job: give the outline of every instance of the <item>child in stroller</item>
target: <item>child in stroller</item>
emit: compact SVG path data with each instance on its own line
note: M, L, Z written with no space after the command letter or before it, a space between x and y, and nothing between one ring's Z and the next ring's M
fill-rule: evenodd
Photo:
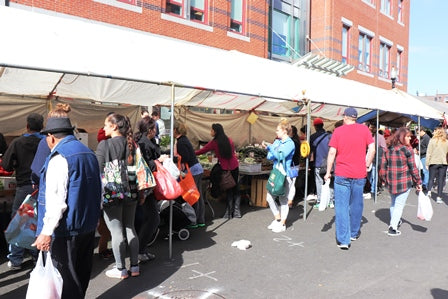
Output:
M177 235L179 239L183 241L188 239L190 235L188 228L188 226L196 221L196 217L195 210L186 202L180 197L172 202L173 210L172 220L173 234ZM169 210L170 201L166 200L159 201L159 207L161 222L160 226L164 226L169 227L170 209Z

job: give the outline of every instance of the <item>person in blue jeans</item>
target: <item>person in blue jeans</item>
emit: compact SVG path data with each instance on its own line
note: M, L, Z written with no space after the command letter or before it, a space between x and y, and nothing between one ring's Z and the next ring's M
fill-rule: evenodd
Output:
M327 160L327 172L324 177L324 181L330 179L332 165L336 160L335 173L335 181L334 186L336 239L338 247L344 250L348 250L352 241L358 240L361 232L360 229L363 210L363 190L368 169L372 162L375 152L374 140L368 127L364 125L356 123L357 116L357 112L354 108L350 107L344 110L343 125L335 129L329 143L330 147Z
M424 127L420 127L419 135L420 137L420 147L419 145L420 151L420 156L422 168L423 176L422 185L424 190L426 190L428 185L429 179L429 171L427 166L426 165L426 155L429 142L431 138L430 137L426 132ZM430 191L432 190L427 190Z

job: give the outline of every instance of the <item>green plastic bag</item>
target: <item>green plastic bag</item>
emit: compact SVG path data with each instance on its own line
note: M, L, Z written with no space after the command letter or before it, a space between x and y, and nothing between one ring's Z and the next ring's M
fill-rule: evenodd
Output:
M274 167L270 173L266 187L269 193L274 196L281 196L285 195L285 185L284 187L286 177L285 164L285 162L282 156L282 153L280 153L281 160L277 163L276 167Z

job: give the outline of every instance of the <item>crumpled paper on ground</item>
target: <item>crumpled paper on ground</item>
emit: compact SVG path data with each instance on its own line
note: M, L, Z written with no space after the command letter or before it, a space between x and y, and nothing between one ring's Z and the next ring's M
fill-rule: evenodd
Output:
M251 247L252 246L250 241L248 240L240 240L238 241L234 241L231 246L234 247L236 247L241 250L245 250Z

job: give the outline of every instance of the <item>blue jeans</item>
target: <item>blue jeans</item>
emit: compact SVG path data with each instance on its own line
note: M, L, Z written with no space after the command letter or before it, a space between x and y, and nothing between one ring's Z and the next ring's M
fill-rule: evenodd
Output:
M363 210L363 190L366 180L365 178L359 179L336 176L335 179L334 189L335 195L335 212L336 238L338 243L346 245L350 244L350 238L358 236L360 232L360 228Z
M390 226L391 227L396 230L398 225L398 223L401 218L403 210L404 207L411 189L408 189L408 190L402 193L396 194L391 194L391 198L390 215L391 215Z
M426 156L425 158L421 158L422 169L423 175L422 185L426 188L427 188L429 179L429 171L426 165Z
M11 218L13 218L26 196L34 191L31 185L26 185L24 186L16 187L16 191L14 201L12 207L12 213ZM24 248L20 247L10 244L9 249L10 252L7 257L11 262L14 266L18 266L22 264L23 258L25 252ZM29 250L34 260L38 260L37 259L38 252L36 248L35 250Z
M374 197L374 195L377 190L376 189L376 182L377 184L376 178L377 174L376 165L372 165L371 171L367 173L367 176L371 185L371 191L370 191Z

